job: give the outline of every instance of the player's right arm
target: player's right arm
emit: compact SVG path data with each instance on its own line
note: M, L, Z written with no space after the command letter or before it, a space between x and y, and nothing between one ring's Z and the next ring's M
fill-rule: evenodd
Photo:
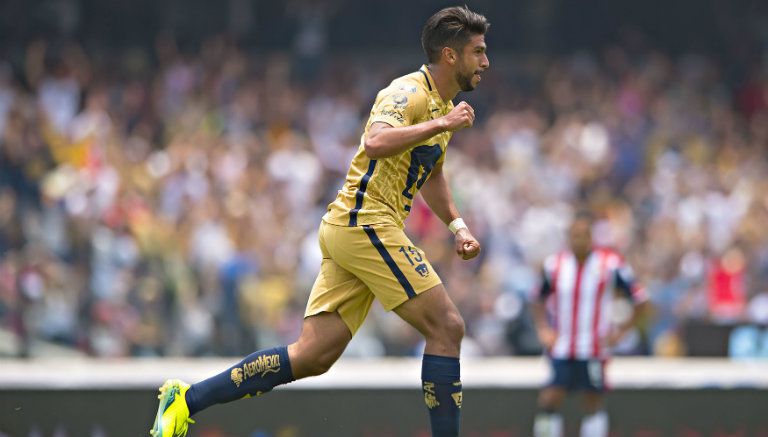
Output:
M474 112L470 105L463 101L457 105L445 116L425 122L410 125L394 126L384 121L373 121L364 139L365 154L372 159L379 159L397 155L407 150L415 144L426 140L445 131L453 131L472 126L475 117Z

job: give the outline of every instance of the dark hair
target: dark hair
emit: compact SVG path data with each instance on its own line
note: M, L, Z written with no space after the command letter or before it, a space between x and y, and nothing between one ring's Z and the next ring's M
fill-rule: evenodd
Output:
M458 51L466 44L473 35L482 35L486 33L490 24L484 16L472 11L466 6L455 6L442 9L429 18L422 29L421 40L423 49L429 62L435 62L439 60L441 52L444 47L450 47Z

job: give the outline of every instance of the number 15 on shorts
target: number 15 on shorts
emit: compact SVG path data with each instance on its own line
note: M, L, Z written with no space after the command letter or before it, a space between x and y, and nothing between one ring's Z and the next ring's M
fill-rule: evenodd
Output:
M417 273L423 277L427 277L429 274L429 269L426 263L423 262L423 257L419 250L413 247L409 246L401 246L398 251L403 254L408 263L414 268Z

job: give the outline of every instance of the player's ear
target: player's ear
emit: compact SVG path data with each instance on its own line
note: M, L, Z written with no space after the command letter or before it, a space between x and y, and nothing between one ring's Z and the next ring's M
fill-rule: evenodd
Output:
M442 50L442 55L446 61L449 65L453 65L456 63L457 59L457 54L455 50L453 48L449 47L444 47Z

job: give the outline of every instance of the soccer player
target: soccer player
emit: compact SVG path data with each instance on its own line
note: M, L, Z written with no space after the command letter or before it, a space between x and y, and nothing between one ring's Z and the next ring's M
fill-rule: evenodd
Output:
M464 101L454 106L452 101L460 91L472 91L489 65L484 37L489 25L485 17L464 7L450 7L437 12L424 25L421 38L428 62L415 72L396 79L377 95L356 155L353 159L343 187L323 218L319 230L319 242L323 256L320 271L310 295L300 338L293 344L255 352L221 373L191 386L179 380L168 380L160 389L158 412L151 434L158 437L186 435L191 416L212 405L263 394L277 386L299 379L325 373L339 357L365 319L374 298L418 330L426 339L422 368L422 384L425 403L428 407L433 437L446 437L459 435L462 394L459 360L460 345L464 332L464 322L426 256L403 232L403 223L409 212L415 195L420 191L427 204L455 235L455 250L462 259L471 259L479 253L480 245L457 212L443 167L448 142L455 131L472 126L475 118L473 108Z
M603 393L605 389L605 366L610 349L635 323L646 301L642 290L635 287L631 270L619 254L611 250L593 248L591 232L594 218L588 212L578 212L569 229L570 250L565 250L545 259L538 301L533 304L533 313L540 341L549 355L553 376L550 384L540 392L538 413L534 423L534 437L563 437L563 420L558 412L568 392L579 391L584 393L583 403L585 415L581 423L580 437L607 437L609 430L608 417L603 408ZM609 318L615 291L633 302L633 314L626 323L612 331ZM547 316L547 306L551 311L551 323Z

